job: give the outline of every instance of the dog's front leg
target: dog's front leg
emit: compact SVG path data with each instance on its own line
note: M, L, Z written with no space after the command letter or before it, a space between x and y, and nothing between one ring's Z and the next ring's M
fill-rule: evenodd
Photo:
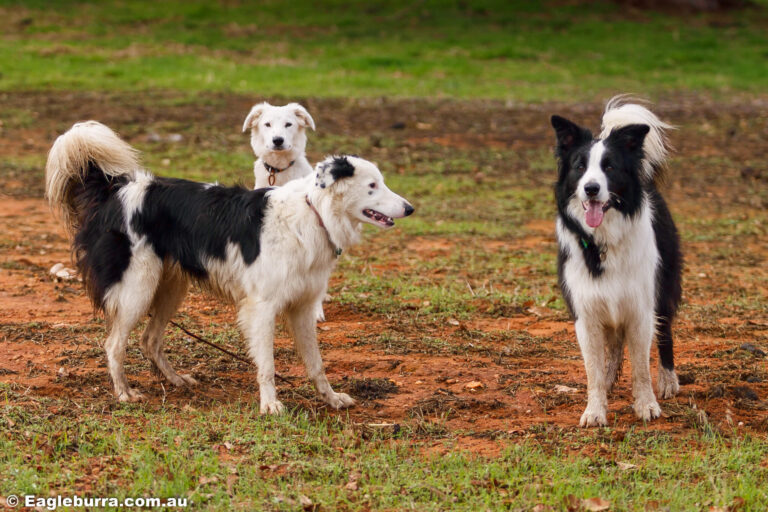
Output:
M580 427L607 426L607 385L605 371L605 334L602 326L594 322L588 322L582 317L577 320L575 324L576 333L584 361L587 377L588 404L580 420Z
M249 298L244 301L239 308L238 319L248 343L249 352L257 367L257 374L260 396L260 413L265 414L276 414L282 412L284 406L277 398L275 383L274 342L275 317L277 313L269 302Z
M354 405L355 401L348 394L334 392L327 379L317 341L315 315L317 303L310 301L287 312L289 322L297 349L305 365L308 377L313 383L317 391L325 402L335 409L345 408Z
M634 409L638 418L644 421L648 421L661 416L661 410L653 391L650 370L650 353L653 342L655 323L655 318L648 315L638 319L627 327L627 342L632 369L632 384L634 399Z

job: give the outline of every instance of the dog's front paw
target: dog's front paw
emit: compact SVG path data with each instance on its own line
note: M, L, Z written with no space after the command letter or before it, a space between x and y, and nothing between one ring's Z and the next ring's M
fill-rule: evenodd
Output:
M660 398L667 399L674 397L680 390L678 378L674 370L670 370L660 367L658 375L658 393Z
M657 418L661 415L661 409L654 397L647 399L640 399L635 401L634 406L634 410L638 418L644 421L648 421Z
M273 400L275 401L262 402L260 406L260 414L269 414L276 415L282 413L284 409L284 405L278 400Z
M580 427L586 427L605 426L608 424L607 419L607 412L605 407L601 406L594 406L588 405L580 420Z
M321 323L326 321L326 318L324 312L322 303L318 303L318 304L315 311L315 318L317 323Z
M332 392L326 397L324 397L325 402L330 406L335 409L340 409L350 407L356 404L354 399L348 395L344 393L338 393Z
M125 391L121 392L117 395L117 400L120 402L139 402L145 400L146 397L139 391L133 388L127 388Z

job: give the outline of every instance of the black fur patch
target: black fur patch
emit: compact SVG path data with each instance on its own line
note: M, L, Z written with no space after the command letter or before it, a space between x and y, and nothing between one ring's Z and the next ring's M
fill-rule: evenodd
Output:
M83 182L75 182L68 194L77 216L77 223L80 227L74 239L73 246L77 267L83 279L86 291L96 307L102 307L105 292L111 285L121 280L123 274L129 265L131 256L130 241L125 231L122 205L115 195L126 182L125 178L108 178L95 164L90 164Z
M348 160L346 156L342 156L340 157L334 157L331 162L329 171L334 181L344 178L352 177L354 174L355 168Z
M208 277L203 260L210 258L225 260L227 243L238 245L246 264L254 263L260 252L260 234L268 201L266 194L270 189L249 190L242 187L211 186L180 179L157 178L147 189L143 205L131 220L131 226L138 234L147 236L150 243L159 257L179 263L182 269L200 280Z
M653 226L657 248L659 252L661 261L657 269L656 282L656 300L655 311L658 319L657 334L657 342L661 365L665 368L670 370L674 369L673 343L671 328L672 321L676 314L682 295L682 275L683 259L680 247L679 236L675 225L666 203L660 193L655 189L655 185L651 185L649 192L650 201L654 212Z

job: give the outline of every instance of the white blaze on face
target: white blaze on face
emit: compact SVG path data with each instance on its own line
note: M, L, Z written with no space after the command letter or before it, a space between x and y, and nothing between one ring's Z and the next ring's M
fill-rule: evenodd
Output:
M608 185L608 179L601 165L602 158L605 152L605 147L603 141L599 141L593 145L590 151L586 171L579 181L576 193L578 198L581 202L585 212L585 221L587 225L593 228L597 228L602 222L605 211L608 207L610 196Z

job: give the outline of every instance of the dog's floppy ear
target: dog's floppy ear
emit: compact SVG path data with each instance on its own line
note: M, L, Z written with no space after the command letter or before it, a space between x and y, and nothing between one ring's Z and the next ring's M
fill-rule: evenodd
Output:
M642 148L646 136L650 130L650 126L643 124L633 124L612 130L607 140L612 142L625 149L632 152Z
M317 164L315 168L316 176L316 187L325 188L340 180L354 176L355 168L349 161L346 155L341 156L329 156L323 161Z
M299 121L301 126L310 128L315 131L315 124L313 119L306 109L301 105L297 103L290 103L287 107L291 107L292 111Z
M590 131L558 115L551 116L551 123L555 131L557 140L557 153L561 156L567 153L579 145L588 141L592 140L592 135Z
M249 113L246 118L243 125L243 132L246 132L256 126L265 109L271 105L267 102L262 102L262 103L254 105Z

